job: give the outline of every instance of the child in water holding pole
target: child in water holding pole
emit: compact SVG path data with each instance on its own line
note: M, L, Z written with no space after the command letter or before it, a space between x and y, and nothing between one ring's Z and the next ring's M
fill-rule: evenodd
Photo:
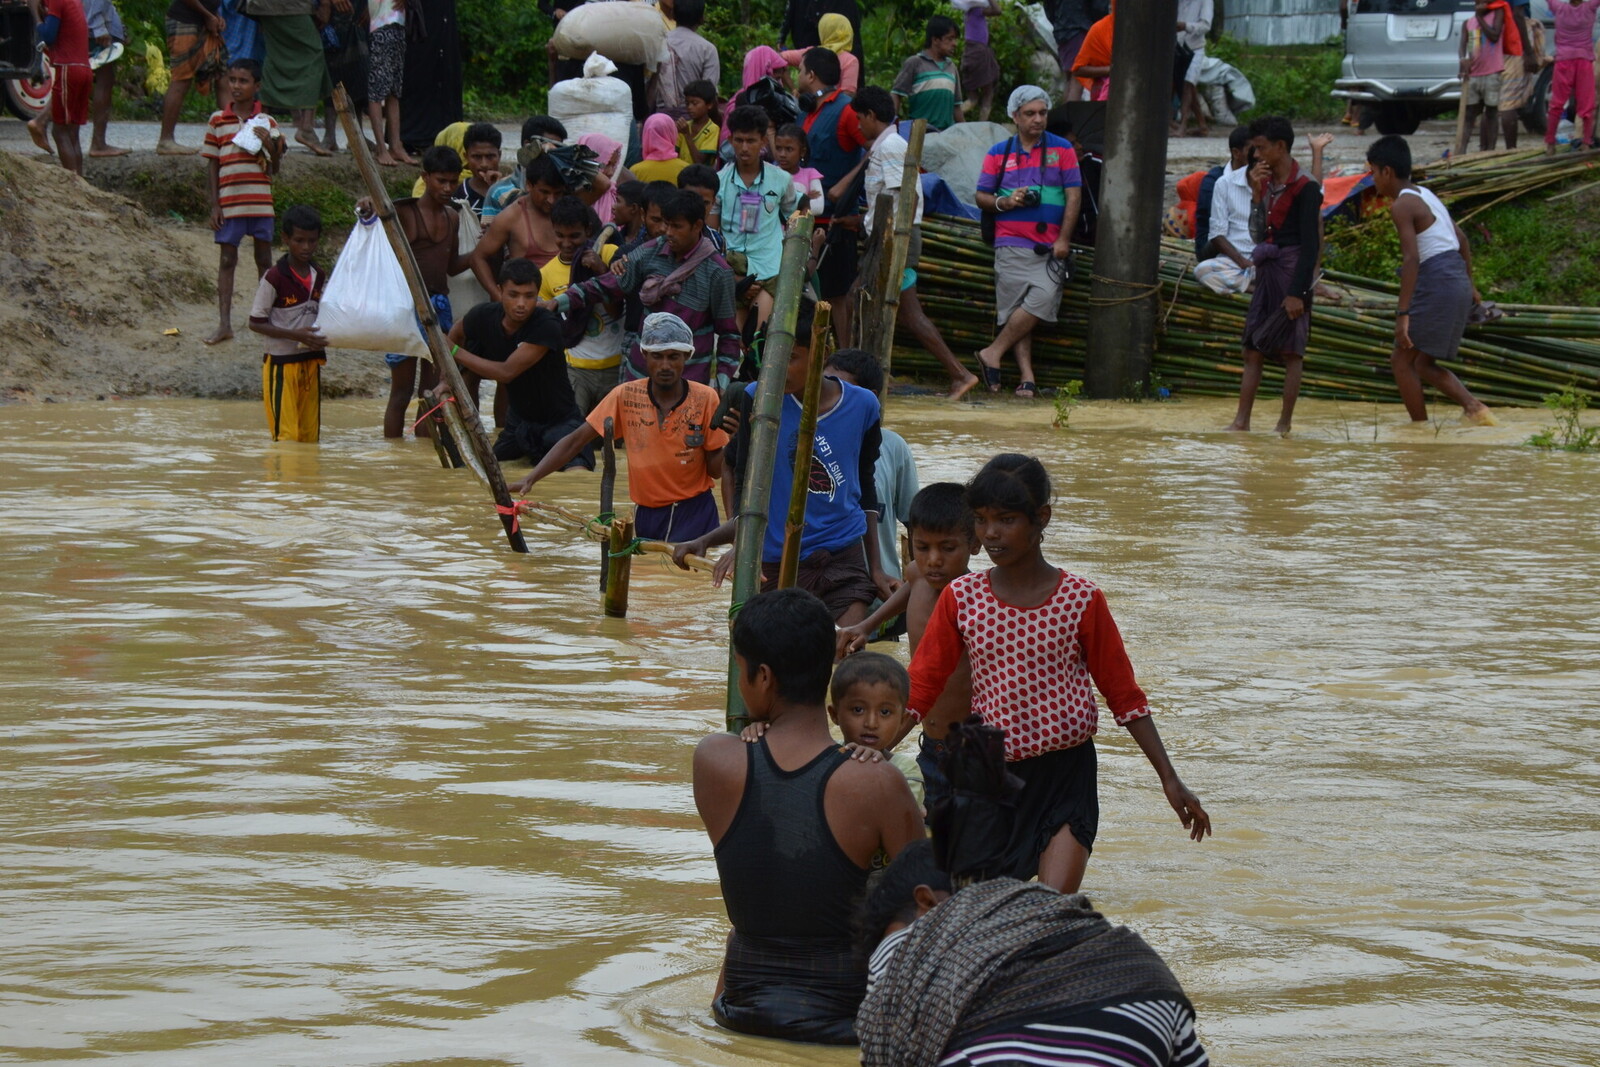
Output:
M1078 891L1099 824L1094 737L1099 722L1093 689L1098 687L1119 725L1128 729L1157 772L1168 801L1196 842L1212 831L1209 816L1172 767L1101 590L1088 581L1047 563L1042 554L1042 537L1051 517L1049 476L1037 459L1006 453L991 459L967 487L967 499L975 517L978 537L995 567L952 580L941 593L911 664L911 716L919 722L937 700L965 652L971 661L972 710L1005 732L1007 769L1024 781L1008 852L1011 876L1025 880L1037 874L1041 882L1067 894Z

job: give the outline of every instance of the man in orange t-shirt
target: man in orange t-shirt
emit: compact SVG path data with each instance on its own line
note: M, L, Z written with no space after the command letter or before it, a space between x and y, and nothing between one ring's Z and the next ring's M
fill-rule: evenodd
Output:
M1096 22L1087 33L1079 50L1071 73L1088 93L1091 100L1106 100L1108 91L1111 68L1116 5L1113 0L1110 14Z
M629 494L635 505L635 532L641 538L674 542L693 540L720 526L713 487L722 470L726 432L710 425L720 400L714 388L683 378L684 363L694 350L693 333L681 318L669 313L653 313L644 320L638 345L646 363L647 377L618 385L588 414L587 421L558 442L525 479L510 488L523 496L543 477L566 466L580 451L603 434L609 419L615 439L627 446Z

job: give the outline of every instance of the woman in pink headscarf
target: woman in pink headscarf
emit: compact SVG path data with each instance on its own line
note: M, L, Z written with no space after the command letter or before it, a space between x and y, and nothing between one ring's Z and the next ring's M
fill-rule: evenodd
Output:
M600 170L610 180L610 187L591 205L598 216L602 226L612 221L613 206L617 196L617 186L627 179L627 169L622 167L622 145L602 133L594 132L581 135L578 139L578 143L593 150L598 158Z
M630 169L636 179L645 182L663 180L675 183L679 173L689 163L679 155L677 126L672 117L664 113L658 112L645 119L641 132L642 160Z
M788 93L789 89L787 74L790 64L778 50L765 45L760 45L748 51L744 60L741 89L732 99L724 112L725 116L747 102L746 98L750 90L765 79L772 78L778 87ZM719 141L725 143L729 137L728 123L723 121Z

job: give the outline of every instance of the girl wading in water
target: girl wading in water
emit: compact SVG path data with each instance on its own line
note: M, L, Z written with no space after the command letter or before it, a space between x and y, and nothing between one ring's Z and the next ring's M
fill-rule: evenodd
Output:
M1037 874L1041 882L1065 893L1075 892L1081 882L1099 824L1094 736L1099 721L1093 688L1098 687L1118 723L1128 729L1157 772L1167 799L1196 842L1211 832L1209 816L1172 767L1102 592L1092 583L1046 562L1041 541L1051 517L1049 477L1039 460L1011 453L993 457L967 487L967 501L975 516L977 535L995 567L952 580L940 596L911 664L911 714L918 722L933 707L965 652L971 659L972 711L1003 731L1007 769L1023 781L1005 874L1025 880Z

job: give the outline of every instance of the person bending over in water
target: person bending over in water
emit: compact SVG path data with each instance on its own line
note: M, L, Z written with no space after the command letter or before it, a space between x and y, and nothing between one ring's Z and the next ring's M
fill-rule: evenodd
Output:
M865 990L866 970L853 951L853 914L874 855L882 849L891 859L923 833L918 807L901 773L885 763L854 760L832 740L824 706L835 644L833 619L824 604L808 592L792 588L757 594L739 611L732 629L738 688L752 719L768 724L765 735L750 745L725 732L706 737L696 749L693 767L694 802L713 845L723 899L733 928L712 1010L719 1024L740 1032L804 1042L853 1044L853 1021Z
M1196 1034L1194 1008L1164 960L1135 931L1110 924L1083 895L1062 895L1044 885L1000 877L958 889L936 862L937 842L919 841L907 846L871 888L861 910L862 950L870 953L868 990L856 1023L865 1067L1025 1064L1058 1067L1114 1064L1120 1067L1205 1067L1210 1061Z

